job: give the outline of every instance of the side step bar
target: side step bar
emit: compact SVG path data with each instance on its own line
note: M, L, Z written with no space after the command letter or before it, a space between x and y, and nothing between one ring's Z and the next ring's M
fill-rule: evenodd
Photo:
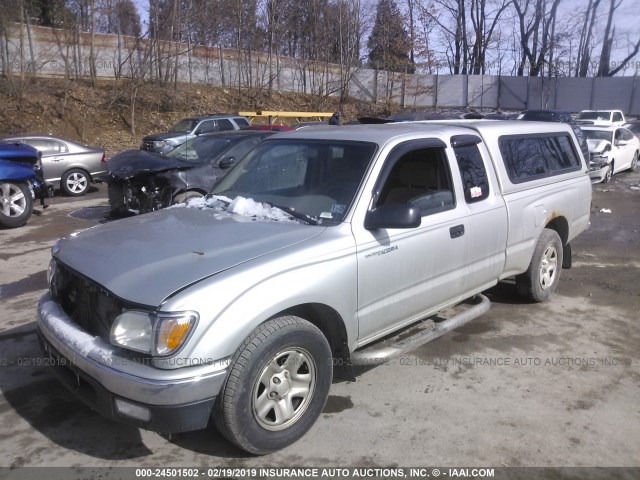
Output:
M474 297L475 304L448 319L436 323L431 317L417 327L417 332L392 343L388 341L382 342L382 345L376 345L351 353L351 360L353 365L374 365L380 363L384 363L387 359L400 356L453 330L484 314L490 309L491 303L486 296L479 294Z

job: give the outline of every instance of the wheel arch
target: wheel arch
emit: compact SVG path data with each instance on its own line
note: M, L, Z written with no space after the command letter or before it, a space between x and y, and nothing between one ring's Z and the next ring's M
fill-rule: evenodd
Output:
M267 321L273 318L285 315L292 315L297 316L311 323L319 329L327 339L332 352L335 370L342 373L345 378L352 378L353 374L350 368L350 353L348 345L348 337L345 324L340 314L334 309L326 304L318 303L307 303L291 307L269 318Z
M562 268L566 269L571 268L571 247L568 241L569 235L569 225L567 219L563 216L557 216L547 223L544 227L556 232L560 237L563 247L563 259Z

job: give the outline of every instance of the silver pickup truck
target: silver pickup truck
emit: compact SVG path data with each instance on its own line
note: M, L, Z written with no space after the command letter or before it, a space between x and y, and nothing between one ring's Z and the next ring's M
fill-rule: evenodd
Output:
M571 267L570 241L589 226L591 187L587 167L569 125L533 122L463 121L316 128L276 135L259 144L204 198L137 218L124 219L73 234L54 245L48 275L49 291L38 303L38 330L43 348L61 379L88 405L109 418L159 432L180 432L205 428L211 417L225 437L250 453L265 454L294 443L311 427L323 409L335 371L348 376L352 365L381 362L424 343L488 311L490 301L481 293L506 277L515 277L518 291L536 301L547 301L558 285L561 269Z

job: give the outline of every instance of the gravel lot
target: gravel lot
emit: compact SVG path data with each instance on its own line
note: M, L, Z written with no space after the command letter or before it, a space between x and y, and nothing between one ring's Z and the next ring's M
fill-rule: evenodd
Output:
M504 282L489 292L493 308L476 321L391 363L359 372L356 382L334 382L324 413L310 432L298 443L269 457L250 457L230 445L211 427L204 431L167 437L104 420L66 392L43 364L36 341L34 316L37 299L45 290L50 247L57 238L104 220L107 206L104 186L79 199L55 198L50 209L32 217L26 227L0 231L0 305L0 425L0 467L43 466L339 466L627 466L640 467L640 329L637 322L640 309L640 173L619 173L609 185L595 185L591 228L573 243L574 268L563 273L558 294L546 305L524 303L513 295L514 286Z

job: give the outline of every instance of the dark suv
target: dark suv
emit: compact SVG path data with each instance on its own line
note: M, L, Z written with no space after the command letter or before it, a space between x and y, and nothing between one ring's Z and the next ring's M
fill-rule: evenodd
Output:
M247 118L242 116L226 114L214 114L208 115L185 118L172 127L169 132L159 134L151 135L144 137L140 149L156 153L165 154L171 151L188 140L197 136L208 133L231 130L238 130L249 125Z

